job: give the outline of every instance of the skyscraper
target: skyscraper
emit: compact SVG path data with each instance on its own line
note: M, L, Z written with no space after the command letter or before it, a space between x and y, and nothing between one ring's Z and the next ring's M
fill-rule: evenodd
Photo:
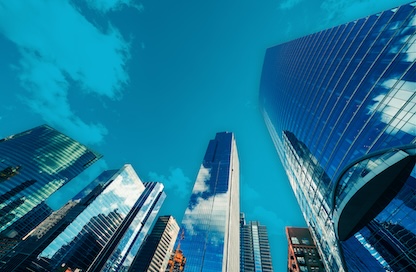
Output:
M5 271L22 270L26 267L30 266L30 264L42 250L62 232L96 197L101 193L103 189L110 181L110 179L117 171L113 170L111 171L106 171L99 175L95 180L91 182L80 192L76 196L57 211L54 212L28 234L20 240L18 244L13 250L13 251L0 258L0 269Z
M288 271L291 272L299 271L312 272L323 272L325 271L318 251L311 235L308 228L286 227L286 233L288 240Z
M160 216L157 220L149 236L145 240L134 260L130 268L129 272L141 272L145 271L152 272L156 272L165 271L179 231L179 226L176 221L172 216Z
M282 44L268 49L265 56L260 89L260 105L267 126L302 211L328 271L411 271L416 269L416 243L408 243L416 238L416 188L415 184L416 126L416 58L415 43L416 31L415 2L405 5Z
M0 140L0 232L2 236L13 238L21 238L49 215L52 211L43 201L62 186L75 177L101 157L101 155L63 134L46 125L43 125Z
M107 171L100 175L94 183L95 188L88 187L58 211L54 213L25 238L21 244L16 247L15 254L10 257L1 268L6 271L20 271L28 269L32 271L54 271L65 268L78 269L85 271L120 271L128 269L164 200L163 185L159 183L142 183L130 165L126 165L118 171Z
M180 243L180 248L186 258L185 272L197 271L239 271L239 215L240 211L239 200L239 164L236 143L232 132L217 133L215 139L210 141L197 177L181 226L184 236Z
M242 224L240 228L240 271L243 272L272 272L273 270L272 262L271 258L269 241L268 239L267 228L256 221L250 221L247 225L243 220Z

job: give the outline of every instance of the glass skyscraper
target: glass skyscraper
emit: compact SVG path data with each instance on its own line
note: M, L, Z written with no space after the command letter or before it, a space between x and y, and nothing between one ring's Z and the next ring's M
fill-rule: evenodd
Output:
M239 163L236 143L232 132L217 133L215 139L210 141L197 177L188 206L183 217L181 228L183 232L183 239L179 238L181 251L186 259L185 272L199 271L207 272L230 271L239 271L239 216L240 212L239 199Z
M2 236L16 239L21 238L49 215L52 211L43 201L62 186L75 177L101 157L101 155L89 149L85 146L48 126L43 125L0 140L0 232Z
M415 166L416 144L416 2L405 5L285 43L268 49L265 57L261 81L259 102L267 126L302 211L328 271L416 271L416 173Z
M266 226L261 225L258 221L251 221L247 224L244 219L244 214L240 218L240 272L273 272L272 259L271 260L270 248Z
M91 184L96 187L89 186L57 212L54 213L28 235L15 250L15 255L10 257L1 269L8 271L20 271L24 270L37 271L58 271L67 269L87 271L127 271L133 259L141 245L165 198L162 184L154 182L150 183L142 183L130 165L126 165L118 171L106 171Z

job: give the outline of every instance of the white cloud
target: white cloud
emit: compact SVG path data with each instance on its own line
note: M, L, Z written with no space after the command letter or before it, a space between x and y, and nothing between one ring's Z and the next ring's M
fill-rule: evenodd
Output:
M416 136L416 130L414 118L415 114L416 96L414 95L416 91L416 82L406 81L393 79L389 79L382 84L383 88L390 89L395 88L387 96L383 94L373 98L374 104L368 108L370 113L377 111L381 114L381 119L384 123L388 124L391 129L386 131L392 131L393 128L397 128L410 134ZM387 104L382 107L381 103Z
M206 168L202 165L201 165L195 184L192 191L193 194L196 194L209 191L209 186L206 182L207 180L208 182L211 176L210 172L211 170L210 168Z
M100 30L88 21L76 8L66 1L46 1L29 0L25 1L5 1L0 6L0 32L11 41L15 43L21 53L21 57L16 69L20 76L20 81L27 93L19 97L36 113L41 115L46 122L81 135L80 141L87 144L100 142L108 131L100 124L88 124L74 114L68 101L68 93L70 89L101 95L113 99L117 99L121 97L122 90L127 83L129 79L126 69L126 63L129 58L129 45L115 28L110 25L106 31ZM25 18L17 21L16 18Z
M395 54L399 52L399 48L400 50L403 46L401 53L406 55L406 57L404 60L408 62L412 62L416 60L416 36L409 35L405 36L401 39L400 43L397 43L390 51L390 53L394 53Z
M125 180L126 178L120 175L108 186L102 194L103 195L112 193L121 199L124 199L124 204L130 207L132 207L137 200L145 189L143 184L138 177L131 176L127 177L129 179L137 180L134 182ZM109 203L103 202L103 207ZM120 181L123 180L125 181Z
M184 198L190 194L191 180L187 177L183 173L182 169L178 168L170 169L170 175L167 177L163 175L160 175L154 172L150 172L148 175L151 180L161 182L164 184L165 191L168 196L172 196L182 198Z
M247 183L242 183L241 186L241 194L240 192L241 198L243 203L252 203L258 200L260 196L259 192L253 187L251 186Z
M383 84L383 86L390 89L391 88L396 87L394 88L400 87L400 89L409 91L413 91L416 90L416 82L407 81L392 79L388 79L390 80L386 80ZM411 97L407 95L406 99Z
M90 8L98 10L104 13L121 9L124 6L135 8L139 11L142 11L144 8L142 4L138 4L134 3L134 0L87 0L87 3Z
M252 213L255 216L250 216L257 219L255 220L260 220L261 224L267 227L267 232L268 230L269 235L284 235L285 226L289 225L289 223L284 221L280 218L278 217L276 213L261 206L257 206Z
M389 9L389 8L393 8L406 3L404 0L396 1L398 3L394 3L390 0L378 0L375 6L374 1L362 0L324 0L321 5L321 9L325 11L328 15L326 19L326 24L328 23L333 26L342 23L366 17L366 16Z
M279 8L284 10L286 9L290 9L297 5L298 4L304 0L287 0L283 2L279 5Z
M410 62L414 62L416 59L416 36L412 35L414 36L408 36L406 37L401 41L406 42L406 47L405 45L404 51L406 55L406 61ZM416 21L416 16L414 20Z
M229 198L227 193L223 193L212 196L206 199L199 197L196 202L192 209L188 208L186 209L182 223L186 227L187 234L191 235L195 235L199 229L209 228L210 236L215 236L213 232L220 233L224 233L225 229L226 213L228 198ZM215 223L220 222L220 225Z

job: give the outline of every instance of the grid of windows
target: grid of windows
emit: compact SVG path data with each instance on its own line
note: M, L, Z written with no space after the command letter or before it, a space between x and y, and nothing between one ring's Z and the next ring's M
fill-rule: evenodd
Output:
M186 259L186 272L199 271L239 271L239 251L234 249L239 248L239 217L240 213L239 200L239 166L237 150L234 135L228 132L218 133L215 139L210 141L202 164L197 177L188 206L185 212L181 227L184 232L184 239L180 241L181 249Z
M169 260L170 255L173 250L174 244L179 231L179 227L175 219L171 216L160 216L154 226L150 235L146 239L142 247L136 256L129 271L132 272L138 272L143 271L154 272L165 271Z
M324 268L320 257L308 228L286 227L286 233L288 240L288 271L292 272L299 271L318 271L323 272Z
M270 249L267 231L266 227L261 225L256 221L252 221L247 224L242 225L240 231L241 239L240 243L241 243L240 251L241 257L241 264L240 271L245 272L272 272L273 270L271 259Z
M415 246L398 239L397 230L403 228L408 238L415 237L416 191L412 181L416 175L414 163L416 136L416 46L416 2L409 4L307 36L268 49L265 58L260 90L260 103L266 124L287 173L289 180L323 258L327 270L332 271L365 269L371 267L399 270L416 268L415 258L406 252L415 252ZM369 190L368 184L378 179L368 177L375 175L377 171L391 174L395 180L389 188L381 180L378 186L371 187L370 196L385 185L386 190L377 193L377 199L370 203L354 226L348 226L348 235L339 235L343 226L334 226L342 216L333 216L340 212L346 212L345 203L350 204L362 189ZM365 157L370 157L356 166L356 178L339 180L351 163ZM390 163L394 158L378 154L376 158L370 156L384 150L396 157L402 154L410 160L399 169L398 163ZM365 238L361 244L353 234L358 231ZM400 198L406 188L412 193L406 198ZM358 253L367 256L365 262L360 263ZM372 245L364 248L363 243ZM366 171L370 173L365 181Z
M0 231L4 236L20 238L27 234L30 229L25 229L25 224L19 224L19 220L33 210L54 192L100 158L99 154L48 126L44 125L0 140ZM36 227L49 213L44 216L32 212L32 217L24 222L32 222Z
M52 271L66 267L88 271L107 271L127 269L142 243L164 200L163 185L159 183L142 183L130 165L126 165L117 172L111 171L105 171L100 177L109 178L103 182L99 180L95 191L88 189L78 195L82 198L68 204L37 228L33 235L26 241L22 243L23 251L29 252L17 252L16 258L23 256L28 259L16 270L25 269ZM14 265L20 262L8 262L9 268L15 269ZM64 215L67 222L60 220Z

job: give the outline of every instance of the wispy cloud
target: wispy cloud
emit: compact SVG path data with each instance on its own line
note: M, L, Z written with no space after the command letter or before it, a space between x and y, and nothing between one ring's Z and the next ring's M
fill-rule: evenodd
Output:
M411 35L404 37L402 41L406 43L405 44L404 53L406 54L406 58L405 60L409 62L414 62L416 59L416 36L409 36ZM416 16L413 21L414 21L414 24L416 24Z
M271 210L267 209L262 206L258 206L254 208L253 214L255 214L257 219L256 220L260 220L262 225L266 226L270 235L284 235L284 230L288 223L279 218L276 213Z
M0 33L16 44L21 54L20 61L14 66L20 75L20 81L27 93L21 96L22 100L36 113L41 115L44 120L51 125L60 127L79 135L79 140L86 144L99 143L107 132L104 126L98 123L87 123L74 114L68 101L68 90L96 94L113 99L120 98L124 87L128 82L129 78L126 68L126 63L129 58L129 44L111 24L106 30L99 29L88 21L73 5L65 1L45 1L29 0L27 1L8 1L0 3ZM17 21L16 18L25 18Z
M163 182L165 190L168 197L183 198L183 199L189 195L191 191L191 180L187 177L183 173L182 169L178 168L171 168L169 176L161 175L151 171L148 175L151 181Z
M416 82L392 79L389 79L382 84L382 86L390 91L387 95L383 94L378 96L373 99L375 103L368 108L370 113L376 111L381 114L381 120L389 126L388 133L394 132L394 129L398 129L410 134L416 136L416 122L414 119L415 113L414 109L416 105L416 97L415 93L416 87Z
M229 198L227 193L222 194L217 194L205 199L200 197L196 200L196 204L191 208L186 209L184 217L182 221L183 226L186 228L186 233L190 235L196 235L200 229L206 229L208 223L210 227L210 237L221 236L221 233L224 233L225 229L226 213L226 209ZM223 222L223 225L217 222Z
M324 25L328 28L328 22L330 26L332 26L341 23L350 21L355 19L359 19L367 16L370 14L380 11L386 10L393 7L400 5L398 4L395 5L392 0L378 0L376 5L374 5L374 1L364 0L326 0L321 3L321 8L327 15ZM379 10L375 10L376 7Z
M241 183L241 194L242 202L245 203L252 203L258 201L260 195L256 189L255 191L255 188L246 183Z
M145 8L142 4L138 4L133 0L88 0L86 1L89 7L100 11L104 13L121 9L124 6L135 8L140 11L141 11Z
M283 1L279 6L279 8L285 10L290 9L297 5L298 4L304 0L285 0L287 1Z
M209 185L205 182L210 180L211 174L210 175L211 170L210 168L206 168L202 165L201 165L195 184L192 191L192 194L196 194L206 192L210 191L209 190Z

